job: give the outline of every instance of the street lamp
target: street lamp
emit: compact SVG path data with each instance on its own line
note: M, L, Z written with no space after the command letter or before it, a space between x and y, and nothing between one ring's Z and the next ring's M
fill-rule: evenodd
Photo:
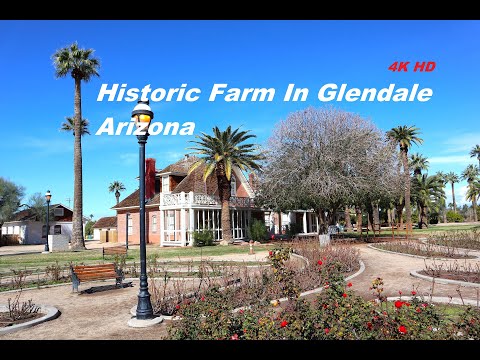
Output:
M51 198L51 194L49 190L48 189L45 195L45 196L47 203L46 223L46 241L44 250L45 252L49 252L48 235L49 237L49 206Z
M136 128L143 128L144 135L137 135L139 146L139 187L140 193L139 197L140 223L140 283L136 313L137 320L146 320L154 318L148 287L146 264L146 250L145 227L145 147L148 137L148 128L153 117L153 113L149 105L149 100L139 100L132 112L132 121L135 121Z

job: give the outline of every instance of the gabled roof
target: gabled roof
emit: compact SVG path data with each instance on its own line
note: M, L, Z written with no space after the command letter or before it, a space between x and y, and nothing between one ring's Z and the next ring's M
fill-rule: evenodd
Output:
M203 164L198 167L191 173L186 176L176 187L171 193L178 193L183 192L187 193L191 191L196 193L213 195L218 192L218 185L216 176L213 174L208 177L206 183L203 179L203 174L205 169L205 165Z
M19 211L14 214L13 215L11 220L9 221L14 221L37 220L37 217L32 208L26 208L26 209ZM68 210L72 212L73 212L73 210L66 206L60 203L56 203L58 204L54 204L50 205L50 208L53 209L60 207L63 207ZM87 221L88 219L84 217L84 221ZM46 205L45 208L47 207Z
M125 198L116 205L111 208L112 209L116 210L124 208L139 207L139 188ZM153 205L159 205L160 203L160 193L156 193L158 194L155 194L153 198L152 198L146 202L146 206Z
M181 175L186 176L190 167L194 162L198 160L198 158L194 156L185 156L184 158L174 163L169 165L163 169L162 170L158 170L157 169L156 174L163 174L172 173L176 175Z
M93 226L93 228L109 228L116 227L117 225L117 218L116 216L113 216L109 217L103 217L97 220Z

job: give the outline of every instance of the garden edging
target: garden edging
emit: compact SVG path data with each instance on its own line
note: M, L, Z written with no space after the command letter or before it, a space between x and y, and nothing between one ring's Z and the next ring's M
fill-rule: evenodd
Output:
M436 278L421 274L416 270L411 270L410 273L411 276L415 277L432 282L433 281L434 281L441 284L455 284L467 287L480 287L480 284L478 283L464 282L464 281L448 279L438 278L436 276Z
M47 321L55 319L60 316L60 311L56 308L52 306L46 305L39 305L40 309L39 312L46 314L39 318L33 320L18 324L2 328L0 328L0 335L11 333L16 331L34 326ZM8 307L5 305L0 305L0 312L8 312Z
M368 244L367 247L371 248L378 251L394 254L412 257L417 258L433 260L443 260L445 261L458 260L460 259L452 258L432 257L423 256L410 254L406 253L396 252L388 250L381 249L374 246L374 244ZM468 260L470 260L479 259L480 257L479 255L473 255L476 257L472 258L468 258ZM385 243L376 243L379 244L387 244Z

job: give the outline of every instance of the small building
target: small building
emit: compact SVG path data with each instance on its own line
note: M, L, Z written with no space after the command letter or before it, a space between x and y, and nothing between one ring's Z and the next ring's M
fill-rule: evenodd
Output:
M103 217L97 220L93 226L94 233L92 238L95 240L99 240L103 243L110 242L118 242L117 235L117 216L111 216L109 217Z
M10 221L6 222L2 225L2 243L7 244L45 244L47 231L45 221L41 221L33 209L29 208L15 213ZM51 214L49 218L50 235L62 234L71 238L73 225L72 220L73 210L63 204L59 203L50 205ZM84 217L83 221L84 231L87 219Z

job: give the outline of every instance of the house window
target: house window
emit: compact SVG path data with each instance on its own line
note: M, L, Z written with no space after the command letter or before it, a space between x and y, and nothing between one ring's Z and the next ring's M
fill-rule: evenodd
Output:
M152 232L156 232L157 230L157 217L158 216L154 215L152 217Z
M58 235L61 234L61 225L55 225L54 228L54 235Z
M231 180L231 196L236 196L236 179L234 175L232 173Z
M132 217L127 214L127 223L128 231L128 235L131 235L133 232L133 222Z
M168 175L166 176L162 176L162 192L164 193L168 193L170 192L169 181L169 177Z

